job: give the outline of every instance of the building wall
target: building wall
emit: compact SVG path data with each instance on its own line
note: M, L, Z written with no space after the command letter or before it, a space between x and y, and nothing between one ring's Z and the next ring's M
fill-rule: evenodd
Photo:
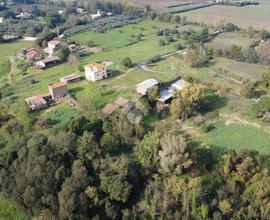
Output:
M55 88L51 88L50 86L49 91L49 92L52 96L53 99L60 99L66 96L67 96L68 92L67 91L67 87L65 86L61 86L63 87Z
M101 69L94 69L87 67L85 67L85 75L86 79L90 81L94 81L101 80L107 78L107 74L106 67L105 67Z

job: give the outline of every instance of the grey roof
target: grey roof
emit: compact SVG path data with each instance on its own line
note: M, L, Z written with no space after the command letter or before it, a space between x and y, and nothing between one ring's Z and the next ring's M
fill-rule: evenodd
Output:
M47 63L55 61L60 61L60 58L57 56L51 56L46 58L42 60L40 61L46 63Z
M161 90L159 96L161 97L157 100L163 102L164 102L168 100L173 97L173 91L171 87L170 87L168 88L167 88L163 90Z

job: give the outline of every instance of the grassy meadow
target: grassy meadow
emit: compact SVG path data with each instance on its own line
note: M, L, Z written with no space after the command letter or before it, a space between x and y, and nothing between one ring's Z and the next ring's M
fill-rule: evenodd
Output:
M204 145L208 145L227 149L242 150L244 149L255 150L263 154L270 154L270 135L264 131L264 130L247 125L239 124L232 124L225 127L219 128L199 138L199 139ZM256 146L256 148L253 147Z

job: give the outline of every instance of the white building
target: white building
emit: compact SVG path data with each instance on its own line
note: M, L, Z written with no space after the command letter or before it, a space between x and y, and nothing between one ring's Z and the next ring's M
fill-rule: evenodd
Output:
M97 10L97 13L95 14L90 15L91 19L95 20L96 19L103 17L104 13L102 10Z
M85 66L85 78L90 81L95 81L104 79L108 77L107 71L106 69L106 65L98 63L94 63L96 64L90 64Z
M0 23L4 23L5 19L4 17L0 17Z
M33 16L31 14L22 12L14 17L17 17L15 18L22 19L29 19Z

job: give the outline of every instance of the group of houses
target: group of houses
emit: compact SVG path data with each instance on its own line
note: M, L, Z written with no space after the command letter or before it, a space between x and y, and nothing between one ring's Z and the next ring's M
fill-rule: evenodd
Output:
M34 61L37 61L42 60L43 56L42 54L38 52L36 48L32 47L28 48L23 48L19 54L17 55L21 58L26 60L26 62L31 63Z
M48 93L43 94L39 94L25 99L26 102L29 107L30 110L35 111L50 107L50 106L55 105L57 100L59 100L68 96L68 92L67 85L68 83L77 82L81 80L81 76L77 74L72 74L60 78L60 81L56 83L48 85Z
M47 43L47 47L43 50L44 54L45 54L49 55L44 59L40 60L37 62L36 63L36 67L39 69L45 69L49 67L57 64L60 63L61 59L59 57L54 55L54 52L59 49L65 45L65 42L61 40L57 39L53 39L55 40L52 40ZM72 44L68 44L68 46L70 53L76 52L77 51L81 49L80 45L74 44L76 43L70 43Z
M188 82L182 79L180 79L174 82L167 86L163 86L161 87L159 82L157 80L153 79L148 79L138 84L136 88L136 91L144 96L145 95L147 95L148 91L154 87L156 86L159 87L159 98L156 100L160 103L165 105L170 103L172 100L175 92L180 91L188 84L190 84Z
M67 84L70 83L77 82L81 80L81 76L77 74L72 74L60 78L59 82L48 86L49 90L49 94L41 94L30 97L26 99L25 100L31 110L34 111L46 108L53 104L55 104L55 100L57 100L67 96L68 92L67 91ZM93 81L93 82L107 78L109 75L107 71L106 64L100 63L93 63L95 64L90 64L85 66L85 78L89 81ZM45 68L49 65L51 65L60 60L59 59L58 57L51 56L37 62L37 66L40 68Z
M139 124L142 119L143 115L146 115L148 111L141 102L137 99L130 100L120 97L113 102L114 103L109 103L102 109L102 113L106 115L112 115L114 112L119 111L120 111L126 115L128 121L133 124Z
M35 111L46 108L56 103L55 102L55 101L65 97L68 95L67 84L68 83L62 82L57 82L59 83L52 84L48 86L48 88L49 92L44 94L39 94L25 99L26 102L29 107L30 110Z

